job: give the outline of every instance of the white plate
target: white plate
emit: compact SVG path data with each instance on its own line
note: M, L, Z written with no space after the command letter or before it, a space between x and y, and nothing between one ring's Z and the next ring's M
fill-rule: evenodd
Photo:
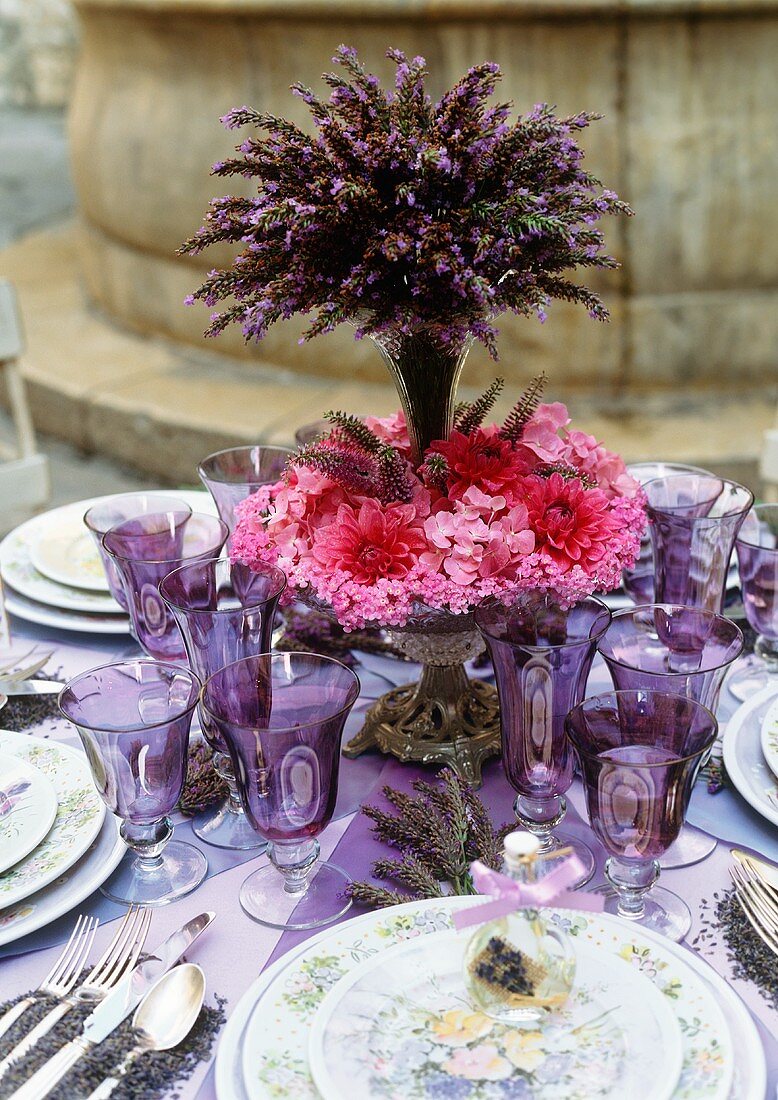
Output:
M619 1100L641 1095L651 1066L651 1100L671 1100L680 1076L683 1059L680 1024L668 999L651 981L623 959L583 940L575 940L576 978L568 1000L541 1027L506 1027L483 1014L470 1000L463 978L464 954L470 936L451 930L399 943L371 957L339 980L325 997L314 1018L310 1033L309 1056L311 1075L324 1100L337 1100L356 1094L363 1100L384 1100L387 1095L417 1100L472 1082L476 1096L498 1081L507 1094L529 1085L534 1100Z
M51 781L39 770L27 762L3 751L0 755L0 874L26 857L44 838L53 824L57 810L57 797Z
M368 957L398 942L450 928L452 909L479 901L473 898L452 898L411 903L351 920L314 939L263 987L245 1032L242 1044L244 1086L250 1100L263 1100L282 1095L294 1096L296 1100L313 1100L317 1095L302 1046L315 1013L327 992L343 976ZM614 917L559 911L557 919L569 926L572 934L598 948L620 956L635 966L665 994L683 1030L684 1062L681 1080L674 1096L678 1100L723 1100L729 1093L734 1067L733 1048L727 1025L718 1003L691 964L692 957L678 951L660 936L652 936ZM683 1026L693 1019L694 1027ZM743 1100L742 1091L734 1094Z
M768 766L761 749L761 724L776 698L775 687L771 685L756 694L737 709L727 725L723 739L723 759L728 774L734 786L746 801L764 818L778 826L778 780Z
M760 741L763 754L767 764L774 776L778 777L778 695L773 702L762 720Z
M91 896L116 868L128 849L119 835L117 819L111 814L106 814L99 835L83 857L52 884L14 905L0 910L0 946L13 942L48 925Z
M44 554L48 576L38 571L33 563L33 547L53 537L58 540L64 535L66 540L77 539L83 531L83 515L90 506L110 497L101 496L65 505L35 517L11 531L0 543L0 576L16 593L47 607L93 614L120 615L121 609L107 591L89 591L81 587L73 587L73 580L62 583L64 575L56 580L51 578L49 556ZM175 489L175 495L192 505L193 509L215 515L217 511L208 492ZM170 495L171 490L158 490L154 492Z
M71 520L53 521L29 543L29 552L32 565L40 574L62 586L95 592L106 593L110 591L97 546L91 534L83 524L83 513L72 513Z
M69 611L40 604L14 592L10 587L6 586L4 591L6 611L22 620L59 630L84 633L113 635L130 633L130 618L124 614L107 615Z
M99 833L105 816L105 806L96 791L84 752L56 742L0 729L0 750L21 758L40 770L53 784L58 803L54 823L46 837L28 857L0 876L0 910L4 910L53 882L84 855Z

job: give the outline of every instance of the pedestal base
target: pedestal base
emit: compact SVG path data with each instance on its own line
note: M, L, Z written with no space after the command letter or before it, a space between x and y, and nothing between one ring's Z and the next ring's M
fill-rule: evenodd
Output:
M404 761L446 764L474 787L480 787L483 760L500 753L500 730L499 709L496 689L488 683L468 680L463 666L425 666L420 681L393 689L377 700L367 712L363 729L342 750L350 759L369 749L377 748Z

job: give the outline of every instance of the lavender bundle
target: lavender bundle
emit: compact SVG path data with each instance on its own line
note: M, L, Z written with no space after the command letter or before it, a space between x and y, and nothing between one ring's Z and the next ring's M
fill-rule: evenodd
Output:
M449 769L443 769L436 784L417 779L413 784L414 796L384 786L383 795L399 813L395 814L370 806L362 806L362 812L374 822L373 833L380 840L399 851L397 858L377 860L372 867L374 877L392 881L405 888L405 893L363 882L353 882L347 890L357 904L382 907L419 899L476 893L469 871L470 862L477 859L496 870L502 866L502 838L516 826L508 824L495 832L485 807L469 785Z
M238 175L257 182L257 195L214 198L206 215L206 225L180 249L195 254L218 242L236 242L243 247L231 268L213 271L188 301L200 299L211 307L231 299L231 304L213 316L206 335L216 335L233 322L240 324L247 339L262 339L271 324L298 312L315 315L303 338L309 339L347 320L357 323L357 334L413 334L424 321L441 325L437 338L454 346L472 334L496 356L494 316L506 310L542 318L552 298L581 303L595 319L606 320L608 313L597 294L567 277L578 268L616 268L617 262L607 254L597 222L605 215L632 211L582 166L584 155L577 138L599 115L583 112L560 119L546 103L510 122L511 103L487 104L502 74L494 62L475 66L435 104L425 91L426 63L392 48L386 53L397 65L394 90L384 90L358 60L355 50L341 45L334 60L344 73L323 74L331 93L326 102L299 83L291 88L310 108L315 131L310 135L285 119L244 106L230 111L222 120L230 130L249 125L265 134L241 141L236 156L213 167L216 176Z

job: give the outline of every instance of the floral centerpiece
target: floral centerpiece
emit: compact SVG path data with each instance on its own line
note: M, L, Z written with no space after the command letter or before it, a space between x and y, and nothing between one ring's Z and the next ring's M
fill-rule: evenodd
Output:
M472 405L456 405L457 385L469 346L477 339L497 358L495 316L507 310L543 320L552 298L581 303L597 321L608 318L599 296L570 277L576 269L615 267L597 223L607 214L630 214L630 209L583 168L579 134L598 116L584 113L561 119L544 103L511 122L510 104L489 102L501 74L494 63L475 66L434 105L425 90L426 62L389 50L398 70L394 90L385 91L349 48L341 47L335 59L343 72L323 76L332 91L326 102L300 84L293 87L313 114L312 134L281 118L242 106L223 118L228 127L256 126L265 136L247 137L235 157L214 166L216 175L236 174L258 182L257 194L213 199L204 226L182 249L194 254L217 242L235 242L241 249L230 268L212 271L190 299L225 307L212 315L208 336L239 323L247 339L261 339L273 322L299 313L313 315L303 340L346 322L376 343L397 386L402 411L388 419L331 413L332 431L295 455L282 482L264 488L243 504L232 544L233 556L250 564L271 561L285 570L291 585L331 609L346 629L376 623L424 636L421 647L409 640L407 653L426 662L421 684L392 693L373 708L357 750L377 741L403 756L426 759L429 747L473 779L476 739L493 752L498 724L491 689L467 682L459 662L478 645L468 613L482 597L516 586L554 588L570 598L614 587L637 551L644 520L642 495L620 460L592 437L571 428L563 404L538 404L543 381L537 378L500 424L483 425L503 385L498 380ZM467 645L451 642L455 634L468 633Z

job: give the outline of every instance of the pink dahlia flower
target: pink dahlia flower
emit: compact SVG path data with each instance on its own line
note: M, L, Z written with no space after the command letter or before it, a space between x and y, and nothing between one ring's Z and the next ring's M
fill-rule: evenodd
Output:
M324 569L346 573L358 584L371 585L383 578L400 579L406 576L416 564L427 545L423 530L415 525L416 511L415 506L398 504L383 506L373 500L367 500L357 509L347 504L340 505L333 523L316 529L313 536L313 556Z
M608 499L600 489L584 489L578 478L567 481L557 472L547 479L533 475L523 480L523 499L528 511L529 522L537 538L538 549L543 550L563 572L577 564L588 574L594 574L598 564L608 551L609 540L615 535L614 522L608 511Z
M485 429L479 428L467 435L454 429L448 439L434 442L430 449L444 457L448 467L448 495L453 499L461 499L472 486L489 495L503 493L510 497L517 478L530 471L530 465L522 459L510 441L500 439L496 425Z

